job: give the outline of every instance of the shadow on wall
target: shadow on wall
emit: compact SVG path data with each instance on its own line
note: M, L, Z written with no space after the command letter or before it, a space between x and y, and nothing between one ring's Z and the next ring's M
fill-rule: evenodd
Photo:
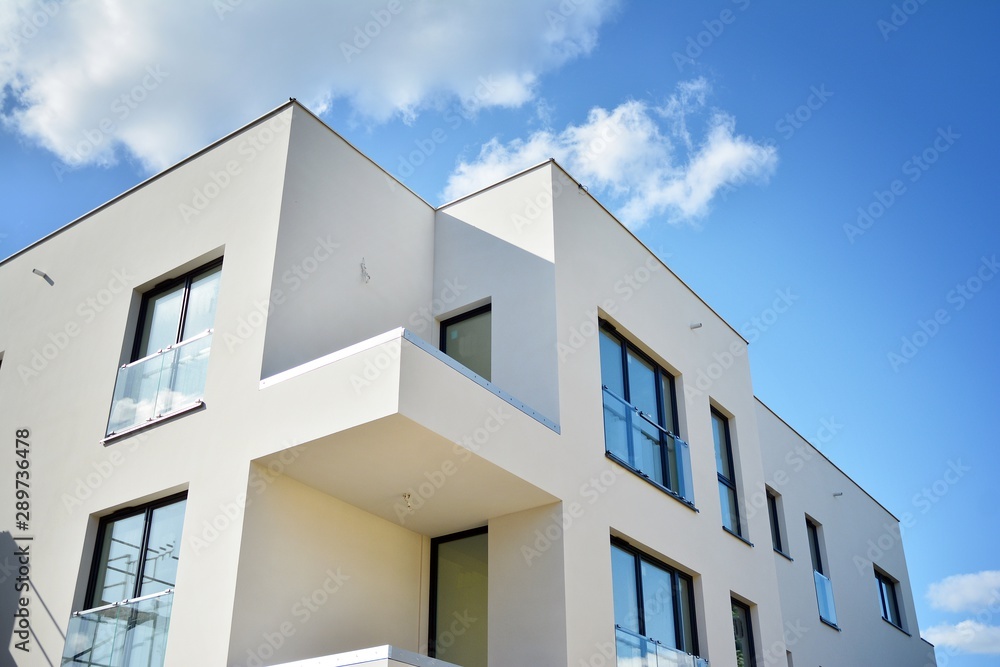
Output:
M17 546L9 531L1 531L0 536L0 636L7 638L0 650L0 665L13 665L16 663L10 649L19 638L14 637L15 614L17 610L19 593L15 587L18 568L17 558L14 554Z

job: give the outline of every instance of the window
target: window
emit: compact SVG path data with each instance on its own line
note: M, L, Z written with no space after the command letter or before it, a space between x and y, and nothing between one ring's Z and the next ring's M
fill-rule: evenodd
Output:
M487 380L491 380L491 305L486 305L442 322L440 347L443 352Z
M119 370L106 436L129 431L144 424L200 406L207 372L221 271L221 260L159 286L144 296L130 362Z
M731 600L737 667L756 667L752 622L750 608L746 605L735 600Z
M607 455L692 505L693 501L688 445L677 436L677 413L674 378L624 339L603 321L600 336L601 373L604 397L604 417Z
M431 545L430 614L428 656L467 667L486 667L488 654L488 536L486 527L433 539Z
M780 522L779 518L778 497L767 488L766 493L767 504L769 516L773 549L778 552L784 554Z
M70 619L62 665L130 665L159 666L163 664L174 587L176 579L186 498L183 493L152 504L115 513L101 520L97 537L97 546L87 591L86 610L74 613Z
M897 588L897 582L879 570L875 568L875 576L878 589L882 618L898 628L903 629L902 620L898 601Z
M825 572L820 530L819 525L807 517L806 521L808 537L814 573L814 580L820 616L823 621L837 628L837 621L832 584Z
M694 609L692 578L640 552L622 541L612 540L611 552L618 666L638 664L647 657L662 656L674 661L660 664L676 664L678 654L698 654Z
M729 420L717 410L712 407L711 412L715 453L717 466L720 498L722 510L722 519L724 528L738 536L743 536L739 513L738 499L735 478L735 469L730 434Z

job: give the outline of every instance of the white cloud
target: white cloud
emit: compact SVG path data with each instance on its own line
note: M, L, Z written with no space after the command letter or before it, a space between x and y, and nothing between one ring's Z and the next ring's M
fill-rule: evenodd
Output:
M954 612L981 612L993 606L1000 612L1000 571L982 571L977 573L954 575L930 585L927 596L933 606L938 609Z
M948 624L937 625L924 631L923 636L929 641L939 647L948 647L964 653L995 655L1000 655L1000 626L985 625L974 620L965 620L954 625Z
M739 185L749 180L766 181L777 164L777 149L736 134L734 117L721 111L708 113L704 140L697 142L690 136L689 119L705 112L709 86L703 78L679 83L677 91L662 108L652 108L640 101L628 101L611 110L593 108L582 125L571 125L560 131L545 130L504 144L495 138L484 145L475 160L460 163L450 177L443 196L447 200L462 196L552 156L593 192L610 197L624 224L637 228L662 213L672 222L696 221L708 212L712 200L721 188ZM667 122L662 131L657 119Z
M59 0L4 0L0 5L0 119L5 127L40 143L70 164L111 163L123 147L151 169L161 168L234 128L233 114L247 121L293 94L319 112L338 99L346 99L361 118L380 122L396 116L411 118L426 108L458 100L470 109L521 105L533 99L539 76L593 50L599 30L618 0L509 0L500 4L469 0L355 0L351 2L243 0L178 0L154 3L117 0L66 2Z

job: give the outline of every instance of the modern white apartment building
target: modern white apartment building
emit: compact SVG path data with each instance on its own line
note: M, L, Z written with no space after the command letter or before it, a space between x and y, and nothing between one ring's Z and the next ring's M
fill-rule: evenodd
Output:
M440 208L429 206L293 100L0 263L0 430L7 444L0 467L9 489L2 535L2 606L11 638L0 662L22 665L459 665L463 667L762 666L934 665L933 650L920 637L897 520L753 396L746 341L552 160Z

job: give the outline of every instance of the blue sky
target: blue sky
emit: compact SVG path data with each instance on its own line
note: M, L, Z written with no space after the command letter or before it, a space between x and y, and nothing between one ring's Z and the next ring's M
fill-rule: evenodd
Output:
M1000 458L990 423L997 413L1000 226L989 193L997 188L998 4L982 2L855 0L825 5L744 0L627 2L513 0L505 3L266 3L259 0L163 3L154 9L119 0L102 3L9 0L0 7L0 254L5 257L294 95L432 204L553 155L750 341L756 394L899 517L911 516L904 538L921 630L938 643L939 664L967 667L994 664L1000 652L1000 524L991 495ZM782 293L792 304L776 318L769 308Z

